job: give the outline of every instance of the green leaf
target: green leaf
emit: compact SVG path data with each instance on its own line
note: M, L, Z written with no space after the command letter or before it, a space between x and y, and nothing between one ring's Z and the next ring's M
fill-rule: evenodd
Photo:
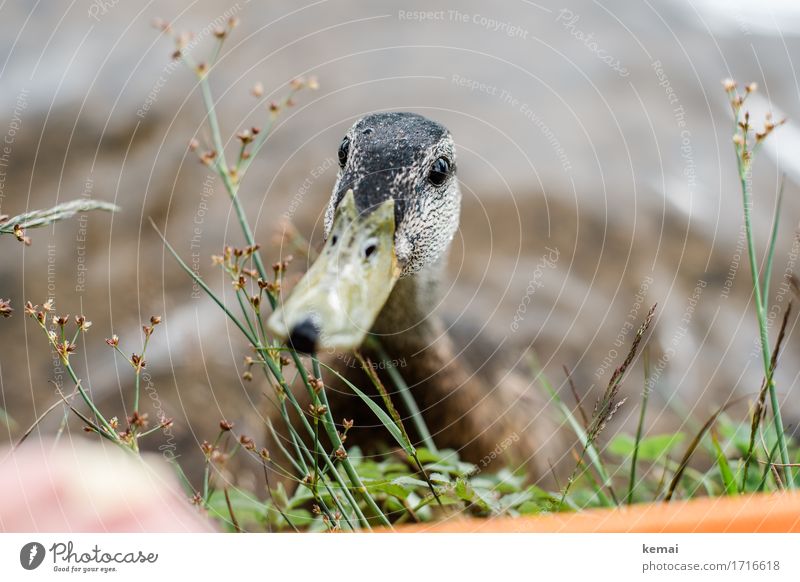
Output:
M417 456L420 462L423 463L439 462L443 459L456 454L455 451L448 449L433 451L424 446L417 449Z
M455 492L458 497L465 501L470 502L474 499L475 493L473 488L466 480L462 479L457 479L456 483Z
M228 491L234 513L241 527L248 529L260 526L266 517L266 507L264 503L253 497L249 494L239 489L231 488ZM227 524L231 522L231 516L224 495L219 494L211 497L208 506L209 515Z
M518 512L523 515L537 515L542 513L543 509L540 505L533 501L525 501L516 508Z
M667 455L685 439L686 434L680 433L657 435L644 438L639 442L639 459L647 461L655 461ZM632 455L635 447L635 439L629 435L625 434L619 434L612 439L607 448L612 454L622 457L628 457Z

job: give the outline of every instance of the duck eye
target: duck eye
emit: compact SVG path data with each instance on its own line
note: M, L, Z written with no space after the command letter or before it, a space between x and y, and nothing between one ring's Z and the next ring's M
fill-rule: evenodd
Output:
M447 158L443 157L439 157L432 165L428 175L428 181L433 185L437 187L443 185L450 175L451 171L451 165Z
M346 136L342 141L339 147L338 152L338 159L340 167L344 168L348 158L350 146L350 139Z
M338 240L338 236L335 234L334 234L331 239L331 246L337 245L336 244Z

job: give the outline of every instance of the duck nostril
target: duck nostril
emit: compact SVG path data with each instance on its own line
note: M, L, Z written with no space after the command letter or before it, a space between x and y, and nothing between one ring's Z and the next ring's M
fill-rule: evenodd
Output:
M288 340L288 345L297 351L308 354L312 354L316 352L317 344L320 335L320 331L316 324L310 319L306 319L292 328Z

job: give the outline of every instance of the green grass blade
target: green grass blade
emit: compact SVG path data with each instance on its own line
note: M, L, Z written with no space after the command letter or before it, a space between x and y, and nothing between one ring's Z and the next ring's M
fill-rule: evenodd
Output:
M650 373L649 348L645 347L643 354L645 375L645 385L643 391L633 453L632 454L631 466L628 489L626 497L626 503L631 504L633 500L633 496L636 479L636 470L640 443L642 439L645 417L651 388L650 385Z
M68 202L62 203L47 209L41 209L28 212L6 219L0 226L0 232L5 234L12 233L15 225L24 229L35 228L48 225L58 221L68 219L79 213L97 210L112 212L120 210L117 205L102 201L90 199L79 199Z
M391 362L388 355L383 347L378 340L372 337L367 337L367 346L376 351L381 360L387 363L386 370L402 400L421 439L426 448L435 453L438 451L430 432L407 384L394 365L387 365Z
M764 469L762 476L761 481L757 490L759 493L764 491L772 465L773 459L778 447L779 443L776 442L771 449L766 463Z
M410 457L416 455L416 450L408 439L404 437L403 432L386 412L371 398L359 389L331 367L321 362L319 363L333 373L342 381L371 409L394 439Z
M152 218L149 218L151 225L161 239L165 246L181 267L204 291L223 311L240 330L250 342L254 346L258 346L259 342L244 326L216 295L212 291L200 276L196 273L183 261L158 228Z
M594 444L589 442L588 437L579 420L573 415L571 410L563 402L552 387L542 371L538 369L538 364L533 362L535 376L554 401L570 427L576 435L591 463L600 477L603 486L611 491L611 480ZM615 505L608 499L608 505Z
M736 495L738 491L736 480L730 466L729 462L724 453L717 438L716 432L712 431L711 436L712 443L715 450L716 462L719 468L725 491L727 495Z
M763 284L763 293L764 309L768 311L770 282L772 270L774 262L774 254L779 225L780 213L783 198L785 182L785 173L782 177L775 209L768 251L765 268Z

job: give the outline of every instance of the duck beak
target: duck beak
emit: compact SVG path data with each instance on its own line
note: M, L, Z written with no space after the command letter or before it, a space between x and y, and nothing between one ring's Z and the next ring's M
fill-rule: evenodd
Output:
M320 255L296 286L289 297L273 314L268 321L269 329L296 350L307 353L314 353L323 349L351 349L360 346L387 300L400 274L394 248L394 200L387 200L369 214L360 217L355 203L353 191L349 190L337 208L332 229Z

